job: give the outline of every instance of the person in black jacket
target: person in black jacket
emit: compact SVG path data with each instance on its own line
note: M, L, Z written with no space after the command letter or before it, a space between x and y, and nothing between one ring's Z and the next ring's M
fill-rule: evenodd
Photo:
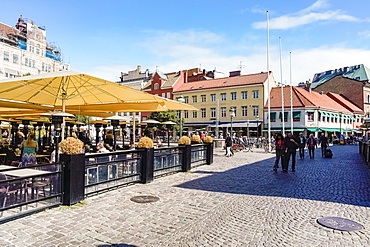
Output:
M232 139L229 132L228 134L227 132L227 136L225 140L226 152L226 156L228 157L232 156L231 148L232 146Z
M299 135L298 139L299 149L299 154L301 159L304 159L304 151L306 144L306 139L303 134L302 131Z
M326 136L325 136L323 132L320 137L319 142L321 146L322 153L322 157L326 156L325 155L326 150L328 145L328 140Z
M299 146L297 138L293 136L291 132L288 132L286 137L285 138L285 142L287 149L286 157L286 161L283 168L283 172L287 172L288 170L289 165L290 157L292 157L292 171L295 172L296 158L296 151Z

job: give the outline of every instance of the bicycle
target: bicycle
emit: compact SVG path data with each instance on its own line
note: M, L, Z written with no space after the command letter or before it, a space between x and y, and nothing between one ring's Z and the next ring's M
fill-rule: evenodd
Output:
M248 151L253 152L253 144L247 144L245 145L244 146L244 151L246 152L250 152Z
M239 152L243 150L244 148L245 147L241 144L234 144L233 142L232 148L231 146L232 151L239 151Z

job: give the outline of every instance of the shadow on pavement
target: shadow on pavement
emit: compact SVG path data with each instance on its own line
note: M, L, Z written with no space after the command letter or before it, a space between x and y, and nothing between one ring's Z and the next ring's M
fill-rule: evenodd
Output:
M187 182L176 186L181 188L239 194L243 194L265 196L272 196L292 198L315 200L370 207L370 171L361 158L359 154L357 145L348 145L344 146L336 146L330 147L334 154L333 159L326 159L321 157L321 150L317 149L315 153L315 159L311 160L307 157L303 160L297 159L296 172L282 173L280 169L276 173L271 170L275 159L273 158L253 163L223 172L219 172L197 171L197 173L204 173L209 174L209 176Z

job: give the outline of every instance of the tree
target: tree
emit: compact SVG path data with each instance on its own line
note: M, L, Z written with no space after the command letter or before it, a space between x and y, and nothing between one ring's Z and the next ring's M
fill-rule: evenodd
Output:
M149 119L153 119L158 121L161 122L171 121L176 123L176 125L174 125L174 130L178 131L180 127L180 119L177 115L176 111L172 110L168 110L170 111L154 112L153 111L149 117ZM159 124L160 128L165 129L165 126Z
M86 125L90 124L91 120L91 117L82 115L75 115L75 119L76 121L85 123Z

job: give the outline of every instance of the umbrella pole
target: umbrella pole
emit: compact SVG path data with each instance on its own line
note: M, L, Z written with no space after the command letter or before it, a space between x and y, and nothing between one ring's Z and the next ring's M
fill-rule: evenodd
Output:
M137 113L133 112L133 145L135 148L136 132L135 134L136 130L136 126L135 119L136 116L134 115Z
M65 117L63 117L63 120L61 128L61 140L59 141L63 141L65 137ZM62 99L62 112L65 112L65 107L66 109L65 103L65 99Z

